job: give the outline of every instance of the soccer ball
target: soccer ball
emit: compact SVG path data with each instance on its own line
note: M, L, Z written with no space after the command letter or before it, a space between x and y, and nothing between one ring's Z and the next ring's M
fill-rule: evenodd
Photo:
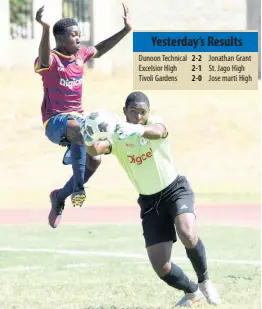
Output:
M84 135L87 134L94 141L109 139L113 136L116 126L120 121L120 120L114 113L106 111L101 110L99 111L91 112L90 114L86 116L84 123Z

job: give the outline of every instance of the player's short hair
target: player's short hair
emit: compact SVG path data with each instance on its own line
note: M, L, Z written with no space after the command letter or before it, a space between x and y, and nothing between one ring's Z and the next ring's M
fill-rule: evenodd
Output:
M59 35L63 35L66 31L67 28L73 26L78 26L78 24L75 19L69 18L63 18L56 22L53 27L53 33L55 37Z
M142 102L147 103L148 107L150 107L149 99L148 98L144 93L139 91L135 91L135 92L130 93L126 99L125 104L126 109L131 103L138 103Z

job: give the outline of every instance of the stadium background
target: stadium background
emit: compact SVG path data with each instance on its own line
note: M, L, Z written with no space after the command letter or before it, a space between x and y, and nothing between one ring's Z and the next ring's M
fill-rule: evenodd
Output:
M37 55L38 46L41 35L41 27L34 20L35 10L43 4L46 4L46 16L53 22L65 15L78 18L83 30L83 41L87 44L94 44L120 30L123 26L121 2L116 0L76 1L68 0L58 1L36 1L3 0L1 6L1 23L2 35L1 39L0 76L4 111L1 115L1 175L2 205L7 206L5 200L8 195L8 207L27 207L35 204L35 197L39 206L46 207L48 192L54 187L62 185L71 173L71 169L60 164L64 149L52 144L45 138L41 123L40 108L42 97L41 78L33 72L33 62ZM161 115L165 118L170 129L174 154L179 172L186 174L191 181L200 203L258 203L260 198L260 139L259 135L260 117L259 92L255 91L195 91L148 91L152 104L152 112ZM190 5L182 1L162 0L161 5L150 1L126 1L133 16L134 29L148 29L223 30L260 29L260 1L190 1ZM132 35L128 35L122 42L106 55L91 63L84 76L84 98L83 103L86 110L103 107L121 113L125 98L132 90ZM133 205L136 197L134 190L114 158L103 158L103 163L98 172L89 183L89 203L100 205L124 204ZM111 167L115 172L112 182ZM101 189L104 194L101 198Z

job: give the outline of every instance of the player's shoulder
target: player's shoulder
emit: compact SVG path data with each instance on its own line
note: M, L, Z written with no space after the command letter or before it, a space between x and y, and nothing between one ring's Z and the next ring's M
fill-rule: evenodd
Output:
M81 45L81 46L78 52L84 52L90 49L92 47L84 46L86 45Z
M158 123L165 124L165 123L164 119L160 116L156 115L150 115L147 121L148 126L150 124L156 124Z
M59 58L60 54L58 51L54 50L50 50L50 55L54 57Z
M82 45L79 50L78 53L78 54L83 55L87 54L88 53L95 53L95 47L91 46L86 46Z
M58 62L59 61L60 61L59 55L53 50L51 50L50 53L51 59L53 63L54 64ZM34 63L35 65L39 63L39 59L40 59L38 55L35 59Z
M147 122L148 125L153 124L161 124L165 127L166 131L166 135L163 137L165 140L168 135L168 132L167 125L165 121L162 117L154 115L151 116L151 114ZM159 141L158 139L157 141Z
M60 65L62 61L67 60L64 58L68 58L70 61L70 57L68 56L66 56L55 50L51 50L50 53L51 56L54 61L54 63Z

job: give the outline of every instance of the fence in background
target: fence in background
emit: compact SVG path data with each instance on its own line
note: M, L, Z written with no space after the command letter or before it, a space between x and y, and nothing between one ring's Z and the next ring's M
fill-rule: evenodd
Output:
M10 14L10 38L13 39L32 39L34 38L33 5L33 0L10 0L9 2Z
M78 23L81 30L81 35L84 41L90 41L90 22L91 20L89 12L89 0L63 0L62 5L62 17L65 18L69 17L70 18L74 18Z

